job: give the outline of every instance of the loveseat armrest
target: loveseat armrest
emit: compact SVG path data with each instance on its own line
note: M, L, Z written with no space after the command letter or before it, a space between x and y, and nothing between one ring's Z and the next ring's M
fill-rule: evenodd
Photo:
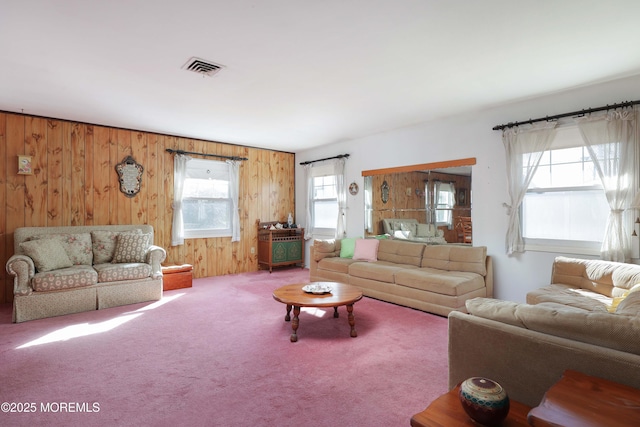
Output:
M152 278L155 279L161 278L163 276L161 268L161 264L166 258L166 253L165 249L159 246L151 245L147 251L146 258L146 262L151 265L152 269Z
M14 295L28 295L32 293L33 289L31 286L31 280L35 274L35 266L32 259L28 256L24 255L12 255L6 263L6 270L9 275L14 276Z

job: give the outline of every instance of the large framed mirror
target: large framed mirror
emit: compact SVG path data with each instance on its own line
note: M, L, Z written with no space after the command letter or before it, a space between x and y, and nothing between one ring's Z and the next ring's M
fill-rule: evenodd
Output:
M472 166L476 164L475 157L448 161L413 165L383 169L363 171L365 207L365 236L371 237L384 235L389 237L433 244L449 244L472 245L472 196L471 192Z

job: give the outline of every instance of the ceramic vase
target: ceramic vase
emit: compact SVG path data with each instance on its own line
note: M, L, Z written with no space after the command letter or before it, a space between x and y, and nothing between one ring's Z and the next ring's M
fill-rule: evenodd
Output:
M473 377L466 380L461 383L459 395L462 406L471 419L480 424L486 426L497 426L505 419L508 414L510 406L507 394L500 384L488 378L477 377Z

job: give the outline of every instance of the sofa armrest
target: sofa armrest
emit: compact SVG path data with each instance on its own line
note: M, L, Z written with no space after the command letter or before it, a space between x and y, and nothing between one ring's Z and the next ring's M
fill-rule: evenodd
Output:
M9 275L14 276L14 295L28 295L32 293L31 280L35 274L35 266L32 259L25 255L13 255L8 259L6 266L6 270Z
M161 268L161 264L166 258L166 252L164 248L155 245L151 245L147 251L146 258L146 262L152 266L152 278L155 279L161 278L163 276Z

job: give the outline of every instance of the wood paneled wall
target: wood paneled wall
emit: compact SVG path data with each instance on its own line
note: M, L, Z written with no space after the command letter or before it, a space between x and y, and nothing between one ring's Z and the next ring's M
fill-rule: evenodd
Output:
M289 212L295 212L295 154L157 134L12 113L0 112L0 238L0 302L12 301L13 283L3 267L13 252L13 233L16 227L119 224L149 224L154 226L154 243L167 249L166 264L189 263L194 266L194 278L257 271L257 232L256 221L285 220ZM240 167L240 200L241 242L231 243L230 238L187 239L182 246L171 247L172 202L173 194L173 155L166 152L166 148L220 155L247 157ZM144 168L141 191L130 199L120 192L115 166L130 154ZM18 175L18 155L32 156L33 175Z

